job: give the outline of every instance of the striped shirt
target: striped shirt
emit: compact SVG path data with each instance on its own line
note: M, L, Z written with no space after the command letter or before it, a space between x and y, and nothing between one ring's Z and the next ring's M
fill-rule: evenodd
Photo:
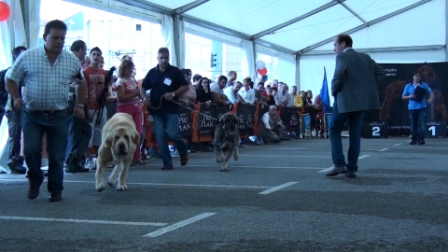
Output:
M45 111L62 110L68 107L69 84L74 81L78 83L82 82L84 78L79 60L73 54L63 50L52 66L45 51L44 46L40 46L23 52L8 71L5 77L19 84L23 79L26 90L24 100L26 104L26 108L30 110L40 110Z

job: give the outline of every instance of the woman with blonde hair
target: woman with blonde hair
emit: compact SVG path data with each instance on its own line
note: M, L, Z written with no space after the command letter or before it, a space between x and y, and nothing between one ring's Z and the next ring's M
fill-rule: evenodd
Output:
M136 128L141 136L143 129L143 123L142 104L140 100L140 91L138 87L138 83L132 75L134 71L135 67L134 63L129 60L125 60L120 63L118 74L118 79L115 84L116 86L118 102L117 107L117 112L121 112L126 113L132 116L136 126ZM141 159L140 152L140 148L137 148L134 154L134 164L144 164L145 162Z

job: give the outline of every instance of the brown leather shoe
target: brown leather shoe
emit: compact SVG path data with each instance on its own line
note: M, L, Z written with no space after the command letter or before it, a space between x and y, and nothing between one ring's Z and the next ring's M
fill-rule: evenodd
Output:
M180 155L180 158L181 166L185 166L188 162L188 154L182 154L184 155Z
M61 201L62 197L62 196L61 192L54 192L56 193L51 193L49 199L48 197L49 202L56 202Z
M173 170L174 169L173 166L164 166L160 169L165 171L168 170Z
M37 198L39 194L39 186L30 186L28 192L27 197L32 200L33 199Z

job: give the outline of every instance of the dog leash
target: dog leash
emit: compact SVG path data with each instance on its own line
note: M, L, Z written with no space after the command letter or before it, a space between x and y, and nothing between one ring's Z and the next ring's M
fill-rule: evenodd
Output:
M184 105L176 101L172 100L170 101L189 110L195 113L202 115L207 118L211 118L210 119L215 121L219 121L219 119L206 114L191 108ZM164 97L165 96L161 96L159 101L159 105L157 107L153 107L150 103L148 106L154 110L157 110L161 108L162 100ZM94 129L102 131L102 128L96 127L94 127Z
M184 105L179 102L172 100L170 101L172 102L191 111L197 114L199 114L207 118L209 118L216 121L219 121L219 119L206 114L196 110ZM162 98L163 100L164 96L161 96L159 101L159 105L156 107L151 106L151 104L148 106L154 110L156 110L160 109L162 102Z

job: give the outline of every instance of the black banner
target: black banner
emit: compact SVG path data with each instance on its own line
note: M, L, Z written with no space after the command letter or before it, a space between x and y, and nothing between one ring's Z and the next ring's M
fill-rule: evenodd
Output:
M236 116L237 116L239 120L238 127L240 136L244 136L244 135L248 134L246 127L247 115L249 114L248 111L248 105L238 105Z
M379 84L379 96L381 107L379 112L367 112L364 118L364 122L386 122L389 128L388 135L410 135L410 124L408 110L408 100L403 100L402 97L403 90L408 83L412 83L413 75L418 72L421 78L421 82L426 82L434 93L434 100L432 104L428 105L427 118L427 122L443 122L444 125L448 124L447 118L448 98L448 74L445 73L448 68L448 63L427 63L423 64L381 64L385 71L385 77Z
M247 113L246 118L246 122L245 127L246 125L247 134L252 135L254 134L253 128L254 124L254 115L256 107L252 105L246 105L246 111Z
M183 138L191 137L192 136L191 121L191 110L183 107L180 107L179 110L179 130Z
M215 114L216 107L215 105L211 105L207 108L207 104L201 104L199 117L198 118L200 133L203 134L208 134L213 132L214 128L215 120L212 118Z
M216 119L217 117L218 121L220 117L226 113L230 111L229 108L229 106L215 106L215 111L214 113Z
M293 107L287 107L281 109L280 117L283 123L286 127L286 131L288 132L295 133L299 133L299 129L300 127L299 125L300 121L297 108Z

